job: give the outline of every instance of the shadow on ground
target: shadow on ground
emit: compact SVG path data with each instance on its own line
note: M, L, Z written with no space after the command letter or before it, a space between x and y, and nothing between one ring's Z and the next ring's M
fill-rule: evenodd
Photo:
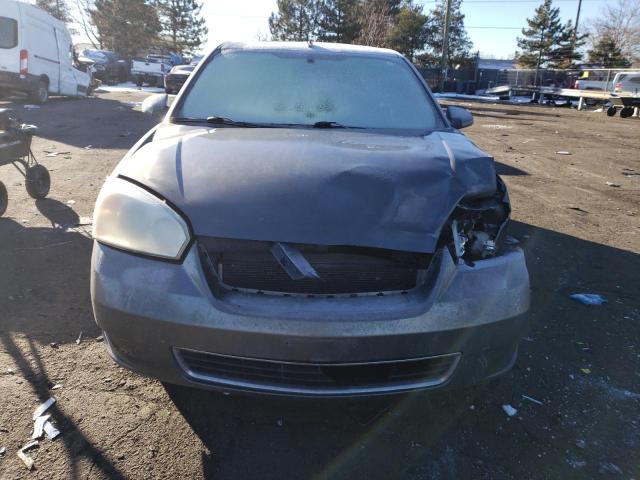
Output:
M152 117L133 108L145 96L144 92L131 94L131 102L124 102L103 98L99 96L86 98L66 98L60 97L52 98L49 102L34 109L25 109L24 105L30 104L20 101L13 101L4 106L14 109L24 122L38 126L37 137L80 148L90 147L94 149L131 147L132 141L139 138L159 121L159 117ZM69 102L74 102L84 110L85 120L79 128L77 118L69 118Z

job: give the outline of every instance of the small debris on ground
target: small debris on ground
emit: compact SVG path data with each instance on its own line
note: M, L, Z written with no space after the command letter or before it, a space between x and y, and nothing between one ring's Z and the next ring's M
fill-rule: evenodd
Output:
M32 439L41 439L44 434L44 427L45 423L50 419L50 415L41 415L35 419L33 428Z
M77 202L74 200L69 200L65 203L67 203L67 205L73 205Z
M591 370L588 368L582 368L580 369L584 374L588 375L591 374Z
M601 305L607 302L606 298L598 294L581 293L571 294L569 297L585 305Z
M607 181L606 184L606 185L611 187L618 188L622 186L619 184Z
M97 342L102 342L104 339L103 335L101 335L95 338L96 343Z
M15 373L15 372L12 368L8 368L5 370L5 374L8 375L14 375Z
M55 342L52 342L48 345L50 345L50 347L55 349L58 348L59 345Z
M571 155L571 152L567 151L556 151L555 153L559 155Z
M50 440L55 440L61 433L50 421L46 421L44 425L44 430Z
M92 149L93 146L92 145L88 145L84 147L85 150L89 150Z
M586 441L582 439L577 439L575 443L578 448L582 449L586 448Z
M6 452L6 448L4 447L0 447L0 457L4 456L4 455Z
M48 400L43 403L34 411L32 420L36 420L39 417L43 415L56 401L55 397L50 397Z
M31 104L25 104L23 107L24 109L29 110L35 110L40 108L40 106Z
M32 470L34 467L34 461L30 456L24 453L38 446L39 442L35 440L23 446L22 448L18 450L17 455L20 459L25 465L28 470Z
M506 414L510 417L512 417L516 415L517 413L517 409L516 409L512 406L509 404L504 404L506 405L502 405L502 408Z
M75 342L78 346L81 343L83 334L83 331L80 331L79 335L76 340Z
M526 395L522 395L522 398L531 402L535 403L539 405L544 405L543 402L532 397Z
M623 474L622 470L616 465L610 462L606 462L599 465L599 473L603 474L606 473L619 474Z
M64 388L62 384L56 384L51 387L51 390L56 390Z

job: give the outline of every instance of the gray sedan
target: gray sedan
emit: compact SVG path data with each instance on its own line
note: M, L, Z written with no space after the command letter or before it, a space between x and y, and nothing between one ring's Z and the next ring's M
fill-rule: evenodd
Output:
M311 43L222 44L201 62L161 122L132 148L104 184L95 206L91 293L95 317L115 361L129 369L172 383L224 390L307 396L368 395L467 385L495 377L513 366L529 303L529 280L523 252L502 237L511 209L504 182L496 175L493 157L479 149L458 130L473 123L469 112L459 107L440 108L417 70L396 51L347 45Z

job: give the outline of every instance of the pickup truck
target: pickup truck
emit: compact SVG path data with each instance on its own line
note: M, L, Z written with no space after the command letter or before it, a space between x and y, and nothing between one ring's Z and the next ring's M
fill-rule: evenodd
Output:
M155 86L164 87L164 76L170 71L173 66L172 60L170 56L156 55L149 55L143 59L134 59L132 63L131 74L134 79L137 86L141 86L145 83Z

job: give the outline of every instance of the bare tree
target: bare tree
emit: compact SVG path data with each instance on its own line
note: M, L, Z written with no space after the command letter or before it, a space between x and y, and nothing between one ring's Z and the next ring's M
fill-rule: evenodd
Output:
M393 25L393 17L386 2L374 1L365 1L360 7L359 24L360 22L360 31L358 36L355 41L356 44L366 45L376 47L382 47L386 46L389 33Z
M95 48L102 48L102 43L96 27L93 23L90 14L90 12L94 7L92 0L76 0L77 9L76 10L75 15L72 15L72 19L82 30L86 37L93 46Z
M614 43L620 50L624 56L631 59L634 64L640 64L640 0L617 0L617 2L603 6L598 17L592 20L590 24L592 47L602 38L605 37L612 39Z

